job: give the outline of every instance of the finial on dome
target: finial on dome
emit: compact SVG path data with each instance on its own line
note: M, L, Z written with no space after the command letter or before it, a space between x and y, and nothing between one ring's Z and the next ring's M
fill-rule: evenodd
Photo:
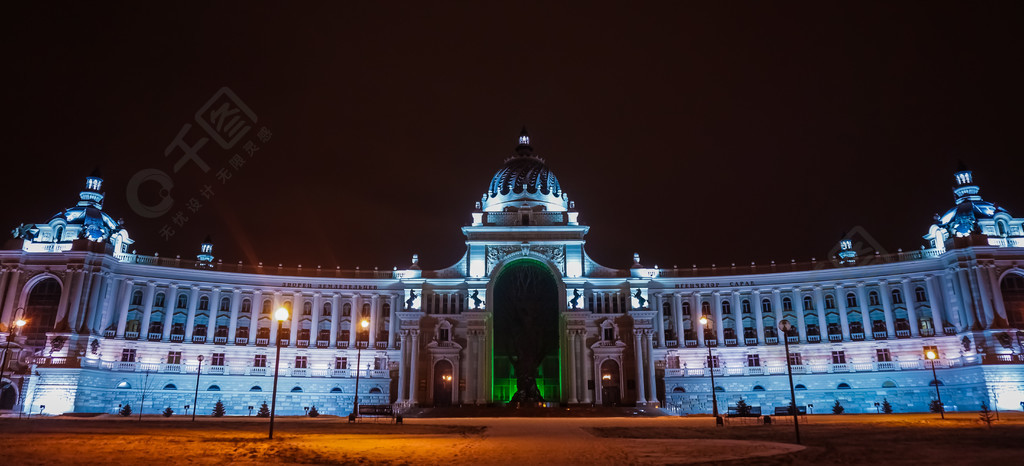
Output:
M530 138L526 128L524 124L518 139L518 144L516 148L517 154L525 156L532 155L532 148L530 145Z

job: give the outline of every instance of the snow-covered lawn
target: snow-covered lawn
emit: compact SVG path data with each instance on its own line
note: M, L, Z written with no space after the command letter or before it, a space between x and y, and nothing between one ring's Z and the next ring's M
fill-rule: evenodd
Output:
M201 418L193 423L184 416L172 418L147 417L142 421L111 416L84 419L66 418L0 419L0 448L7 464L103 464L348 463L357 462L419 464L577 464L698 463L712 461L766 464L874 463L879 464L963 464L970 463L1019 464L1024 436L1024 414L1005 412L991 430L977 423L977 414L957 413L942 421L933 415L867 415L811 416L800 426L805 448L793 444L793 425L715 427L711 417L679 418L497 418L407 419L405 425L363 423L351 425L341 418L279 418L275 426L275 440L267 440L267 420L254 418Z

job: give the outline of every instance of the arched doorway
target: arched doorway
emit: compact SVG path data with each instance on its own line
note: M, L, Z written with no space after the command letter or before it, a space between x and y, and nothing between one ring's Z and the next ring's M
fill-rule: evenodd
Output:
M604 406L616 406L620 404L620 387L619 366L617 362L613 360L606 360L601 365L601 380L602 402Z
M6 379L0 380L0 410L13 410L17 399L17 392L12 383L11 383Z
M452 395L454 378L452 364L446 360L440 360L435 364L434 371L433 392L434 406L439 407L450 406L452 402Z
M1009 327L1013 328L1024 329L1024 276L1014 273L1009 273L1001 280L1000 287Z
M29 342L45 341L45 333L54 329L61 295L61 286L55 278L45 278L34 285L28 297L25 310L26 325L22 328L22 334L28 337Z
M492 398L497 401L520 402L559 401L561 396L559 346L559 309L558 286L554 276L547 265L537 260L524 258L515 260L504 266L494 281L493 295L494 307L493 371Z

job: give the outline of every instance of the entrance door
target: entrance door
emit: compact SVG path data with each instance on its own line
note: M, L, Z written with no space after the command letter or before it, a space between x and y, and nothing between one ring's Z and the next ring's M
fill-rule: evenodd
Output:
M434 370L434 385L433 390L434 406L439 407L450 406L452 403L453 381L454 383L453 371L451 363L445 360L441 360L436 363Z
M601 364L601 379L602 401L604 406L618 406L620 403L619 370L618 362L612 360L608 360Z

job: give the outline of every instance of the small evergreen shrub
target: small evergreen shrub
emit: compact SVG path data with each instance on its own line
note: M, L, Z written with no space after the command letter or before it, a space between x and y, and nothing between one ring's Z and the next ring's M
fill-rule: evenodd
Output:
M266 418L270 417L270 410L266 402L264 402L260 407L256 415L258 417Z
M992 412L989 408L985 402L982 402L980 411L979 415L979 419L984 423L991 429L993 420L995 420Z
M736 405L737 414L741 416L748 416L751 412L751 408L745 401L741 396Z
M173 409L171 407L167 407L163 412L162 415L165 417L171 417L174 413Z
M930 412L935 413L941 413L945 411L941 402L937 400L932 400L929 405Z
M221 400L218 400L215 405L212 411L213 417L223 417L226 412L225 408Z
M886 400L888 399L883 399L882 408L883 413L887 414L891 414L893 413L893 409L891 404Z
M836 400L834 405L832 407L832 413L835 414L842 414L845 412L845 408L841 405L839 400Z
M119 415L126 417L131 416L132 412L132 409L130 405L126 403L119 411Z
M315 405L313 405L307 413L309 417L313 418L318 417L320 413L318 411Z

